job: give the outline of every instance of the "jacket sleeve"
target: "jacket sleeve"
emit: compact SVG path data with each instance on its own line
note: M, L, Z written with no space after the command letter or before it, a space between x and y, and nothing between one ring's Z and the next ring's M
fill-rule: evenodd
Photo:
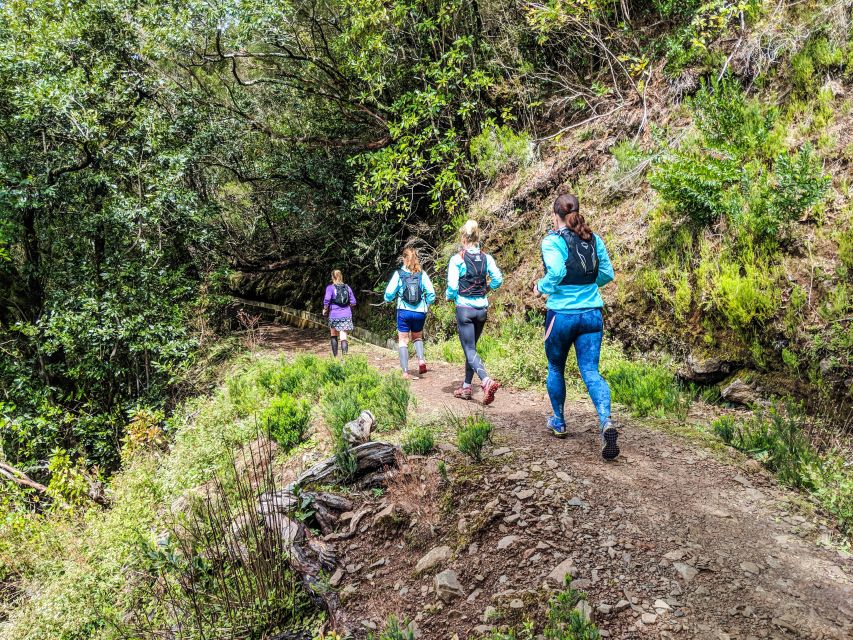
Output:
M347 285L347 287L350 299L350 304L348 306L353 307L357 305L357 301L353 291L349 285Z
M597 286L602 287L611 282L615 279L615 273L605 245L602 239L596 235L596 251L599 261L599 271L596 283Z
M490 280L489 287L493 290L499 288L503 282L503 275L491 254L486 255L487 270Z
M458 290L460 273L459 266L459 255L454 255L449 261L447 278L446 295L446 299L452 301L457 300L459 292Z
M386 287L384 294L384 302L393 302L397 296L399 291L400 285L399 271L395 270Z
M323 304L324 308L329 308L332 297L333 286L327 286L325 291Z
M546 295L554 293L566 274L565 258L560 251L555 241L564 242L558 235L549 235L542 239L541 247L542 255L546 271L544 277L537 282L537 288L540 293Z
M424 298L428 306L434 304L436 297L434 286L429 276L426 272L422 272L422 282L424 293Z

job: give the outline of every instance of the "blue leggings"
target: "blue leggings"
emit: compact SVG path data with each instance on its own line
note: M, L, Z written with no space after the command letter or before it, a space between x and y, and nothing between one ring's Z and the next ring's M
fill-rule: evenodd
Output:
M610 417L611 403L610 389L598 371L603 329L603 317L600 309L591 309L584 312L575 314L560 313L549 310L546 317L545 351L549 364L547 380L547 388L555 418L565 424L564 409L566 392L565 377L565 366L570 348L574 345L579 370L599 417L602 428Z

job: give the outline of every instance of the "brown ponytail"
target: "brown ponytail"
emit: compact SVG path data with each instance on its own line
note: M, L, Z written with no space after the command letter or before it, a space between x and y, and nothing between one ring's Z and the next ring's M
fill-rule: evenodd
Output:
M417 252L414 248L406 247L402 253L404 266L412 273L417 273L421 271L421 266Z
M586 221L584 217L579 211L579 203L576 196L572 194L563 194L556 199L553 206L554 213L565 222L567 227L585 241L591 241L593 233Z

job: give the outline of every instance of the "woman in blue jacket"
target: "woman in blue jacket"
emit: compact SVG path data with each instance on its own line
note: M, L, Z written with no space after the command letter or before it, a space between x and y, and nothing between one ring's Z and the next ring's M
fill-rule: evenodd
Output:
M402 254L402 267L394 272L385 290L384 299L388 303L397 300L398 350L403 377L407 379L411 377L408 371L409 345L410 338L414 344L419 363L419 374L428 372L424 354L423 329L429 305L433 304L436 296L433 285L428 275L422 270L417 253L412 247L406 247Z
M457 330L466 360L465 378L461 387L454 391L454 397L469 400L472 396L472 383L474 372L479 376L484 396L483 405L491 404L500 385L488 375L483 362L475 349L486 322L488 306L487 292L502 285L503 277L492 256L481 251L479 246L480 230L476 221L468 220L460 230L462 251L451 258L448 267L446 298L456 303Z
M534 284L534 293L547 296L545 350L549 365L547 380L547 388L554 414L548 421L548 427L558 438L567 435L564 416L565 390L565 365L570 348L574 345L579 370L599 417L602 455L607 461L616 458L619 452L617 441L618 433L611 421L611 398L608 384L599 374L599 362L603 331L603 301L598 288L614 280L614 271L603 241L593 233L579 210L577 196L566 194L558 197L553 206L552 222L554 229L542 240L541 247L545 276Z

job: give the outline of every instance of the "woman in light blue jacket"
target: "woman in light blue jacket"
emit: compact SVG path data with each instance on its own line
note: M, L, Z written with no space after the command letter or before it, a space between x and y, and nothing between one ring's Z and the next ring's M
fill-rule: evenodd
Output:
M481 335L487 319L488 300L487 295L490 290L496 289L502 284L503 276L492 256L481 251L479 246L480 230L476 221L468 220L460 230L462 251L451 258L448 268L446 298L456 303L457 330L466 360L465 377L463 385L454 391L454 397L467 400L472 398L472 383L474 372L479 376L484 395L483 404L487 405L492 403L500 384L490 377L482 360L476 350L476 345Z
M398 350L403 377L407 379L411 377L408 371L409 345L410 338L414 344L419 363L419 371L421 375L428 372L424 354L423 329L429 305L433 304L436 296L433 285L428 275L422 270L417 253L413 248L408 247L403 250L402 258L403 266L394 272L385 290L384 299L387 303L397 300Z
M614 271L605 246L601 238L594 234L581 214L576 196L565 194L558 197L553 206L552 222L554 229L542 240L541 247L545 275L533 285L535 294L547 296L545 350L549 365L547 387L553 411L547 426L558 438L566 435L564 408L566 394L564 372L569 351L574 344L579 370L599 417L602 455L607 461L618 457L617 431L611 420L611 399L609 386L599 373L599 361L603 332L603 300L598 289L614 280Z

